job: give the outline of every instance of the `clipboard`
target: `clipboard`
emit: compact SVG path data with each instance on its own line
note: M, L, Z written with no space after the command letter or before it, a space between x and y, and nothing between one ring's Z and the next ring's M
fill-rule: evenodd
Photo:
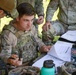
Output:
M76 41L71 41L61 37L57 40L66 42L76 44Z

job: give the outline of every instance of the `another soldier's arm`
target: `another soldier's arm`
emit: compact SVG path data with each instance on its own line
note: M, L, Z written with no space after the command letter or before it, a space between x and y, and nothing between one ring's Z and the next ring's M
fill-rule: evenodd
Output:
M44 11L43 4L43 0L35 0L35 9L37 16L38 14L38 19L35 20L34 24L38 23L36 24L42 24L44 20Z
M43 4L43 0L35 0L35 10L38 16L44 16L44 9Z
M57 10L59 4L59 0L50 0L50 1L47 8L46 13L46 19L47 23L49 21L51 21L55 11Z
M46 30L50 29L52 24L51 25L52 18L54 14L54 12L58 9L59 1L60 0L50 0L50 1L47 8L46 13L46 21L44 25L43 26L43 31L48 31Z

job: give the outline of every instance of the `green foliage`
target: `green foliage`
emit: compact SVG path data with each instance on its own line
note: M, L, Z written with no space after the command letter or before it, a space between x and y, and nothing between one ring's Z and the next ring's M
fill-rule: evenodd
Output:
M61 36L55 36L53 41L56 42L59 38Z
M4 26L9 24L9 22L13 19L11 18L3 17L5 18L1 18L0 28L0 32L1 32Z

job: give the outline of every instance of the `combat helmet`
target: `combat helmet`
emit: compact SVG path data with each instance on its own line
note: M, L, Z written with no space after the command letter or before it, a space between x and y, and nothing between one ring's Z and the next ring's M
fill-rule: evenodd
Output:
M16 0L0 0L0 9L5 10L3 11L7 12L7 14L12 16L14 18L18 16L18 13L16 9L15 10L16 6Z

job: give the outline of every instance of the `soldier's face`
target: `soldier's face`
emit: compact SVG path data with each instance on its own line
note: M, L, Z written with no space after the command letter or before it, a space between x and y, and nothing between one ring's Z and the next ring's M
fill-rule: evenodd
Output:
M21 16L23 17L18 18L18 23L21 29L27 31L29 31L30 30L33 23L34 17L34 15L30 16L26 15Z

